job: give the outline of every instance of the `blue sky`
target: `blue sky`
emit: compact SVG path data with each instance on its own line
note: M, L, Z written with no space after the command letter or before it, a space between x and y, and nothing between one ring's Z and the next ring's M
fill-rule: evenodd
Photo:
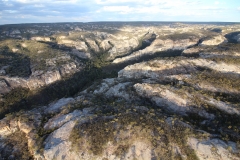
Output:
M0 0L0 24L29 23L56 22L81 22L104 21L200 21L207 22L211 21L230 22L240 22L240 0Z

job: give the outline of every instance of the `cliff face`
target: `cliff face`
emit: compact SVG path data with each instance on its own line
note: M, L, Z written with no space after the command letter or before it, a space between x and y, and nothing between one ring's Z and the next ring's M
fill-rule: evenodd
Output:
M10 88L23 87L28 88L31 90L40 88L43 86L45 86L62 79L62 77L73 74L78 71L80 71L81 67L78 67L78 69L76 64L72 62L72 63L62 65L58 70L52 69L54 70L47 71L45 72L37 70L37 71L32 72L32 73L29 78L12 77L4 76L0 77L3 78L5 80L8 85L7 86L5 85L6 88ZM5 89L4 87L3 89Z
M240 121L240 97L240 48L238 43L226 42L225 36L229 41L229 35L236 36L235 31L240 27L232 25L232 31L217 33L211 32L211 28L223 28L227 26L214 26L181 24L144 26L104 25L95 25L81 24L76 30L58 31L47 38L40 35L32 35L31 40L3 40L0 44L1 51L0 55L4 60L0 65L0 74L1 114L4 114L4 118L0 120L0 159L34 159L38 160L67 159L100 159L105 160L140 159L145 160L170 158L171 159L213 159L219 160L223 159L236 160L240 159ZM32 92L18 91L19 88L28 88ZM55 28L49 27L52 34ZM18 30L20 34L23 30Z

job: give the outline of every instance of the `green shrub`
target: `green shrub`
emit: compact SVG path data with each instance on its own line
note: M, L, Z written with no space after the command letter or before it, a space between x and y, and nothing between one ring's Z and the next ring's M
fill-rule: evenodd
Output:
M182 153L188 155L188 159L196 159L196 156L192 150L188 147L186 143L188 136L193 135L193 132L189 129L180 124L176 119L171 125L165 122L164 117L157 109L151 109L148 111L139 110L132 107L127 107L126 104L120 104L114 103L115 107L109 105L107 108L99 106L97 113L98 117L90 120L90 119L86 122L77 123L71 133L70 138L72 145L73 149L77 152L80 150L88 151L91 154L97 155L101 155L103 151L106 147L107 143L110 142L117 147L114 154L121 158L124 154L125 155L131 145L136 141L141 141L150 145L153 149L157 157L160 158L176 156L169 151L169 147L173 144L177 144L181 149ZM114 117L110 116L114 114Z
M5 139L4 142L7 145L0 151L2 159L10 159L8 158L10 155L14 155L14 159L29 160L33 160L33 158L30 152L29 153L28 145L28 141L26 137L26 134L20 131L16 131Z

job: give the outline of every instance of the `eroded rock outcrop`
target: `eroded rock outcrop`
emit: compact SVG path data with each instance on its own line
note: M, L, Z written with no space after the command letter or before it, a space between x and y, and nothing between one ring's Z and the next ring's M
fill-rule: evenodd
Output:
M236 150L236 143L231 142L225 143L224 141L217 139L199 140L195 138L189 138L188 140L188 144L196 153L199 159L202 160L206 159L213 160L222 160L220 159L232 160L234 159L239 160L240 158L236 155L230 153L233 152L231 153L235 153L239 152Z
M227 40L224 36L218 35L220 36L216 36L207 40L205 40L200 44L203 45L218 45L222 43L227 42Z
M124 80L118 79L105 79L99 86L99 88L94 90L93 94L98 95L104 95L110 98L111 97L116 97L125 99L129 101L133 98L131 94L126 91L129 89L127 88L132 86L132 83L130 82L124 82ZM87 89L89 90L91 90L91 88ZM86 89L85 93L87 93L87 91ZM134 98L136 98L135 96Z
M120 40L112 40L110 41L113 46L108 52L110 55L108 58L109 60L113 60L115 57L125 55L129 53L139 45L139 40L135 38L130 38L132 39Z
M240 42L240 34L238 34L238 35L234 37L239 44Z
M42 41L50 42L51 41L50 37L31 37L31 40Z
M158 106L162 108L178 114L186 114L187 112L191 114L192 113L196 113L206 118L213 119L215 115L207 113L203 108L197 108L193 106L197 105L194 102L193 97L196 95L190 95L192 94L182 91L178 90L174 88L169 88L161 85L157 85L144 83L142 84L135 84L134 87L136 91L141 97L148 98L152 101Z
M135 65L130 65L126 67L118 73L119 77L134 78L147 77L152 78L156 78L163 77L167 75L186 74L197 71L197 67L204 67L224 73L234 73L239 74L240 72L239 66L227 64L225 63L218 63L204 59L187 59L183 60L179 59L181 60L156 60L133 64Z
M2 93L6 93L13 89L18 87L29 88L30 90L37 89L55 82L62 79L64 77L75 73L81 69L75 62L70 62L72 63L62 65L58 70L53 70L44 72L42 71L37 70L33 72L29 78L11 77L6 76L2 76L2 80L0 85L2 86ZM47 63L50 66L55 66L55 60L48 60Z
M150 46L142 50L138 51L135 52L128 56L122 57L123 58L118 58L113 61L113 63L121 63L126 61L139 59L142 56L146 55L150 55L155 54L155 53L164 51L169 50L181 50L185 49L190 46L195 45L198 41L198 39L188 39L178 40L174 41L170 39L163 40L159 39L156 39Z

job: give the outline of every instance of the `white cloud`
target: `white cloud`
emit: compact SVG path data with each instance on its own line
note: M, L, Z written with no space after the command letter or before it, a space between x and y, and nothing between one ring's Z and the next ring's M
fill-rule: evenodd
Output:
M9 7L10 7L14 5L7 0L2 0L3 4Z
M15 13L19 11L15 10L4 10L5 12L10 13Z
M191 0L193 1L185 0L176 0L172 1L168 0L95 0L96 5L97 4L104 5L121 4L130 4L143 5L141 6L148 5L162 5L170 7L171 6L186 6L186 5L190 6L194 5L198 5L202 2L198 0Z
M63 3L70 4L73 3L71 4L76 3L84 3L85 1L80 2L82 1L80 0L53 0L55 1L50 1L56 4Z
M131 8L128 6L104 6L102 9L102 11L111 12L119 12L123 14L126 13L132 12L133 10L133 8Z
M33 3L40 2L40 0L16 0L16 2L23 3Z
M225 10L229 8L216 7L212 6L203 6L205 7L200 7L199 10L210 10L208 11L213 10Z
M94 1L98 4L108 4L121 3L125 3L138 2L142 0L137 1L139 0L96 0Z
M54 22L59 21L90 21L121 20L154 20L158 21L165 20L189 20L199 21L210 20L218 20L222 21L230 16L224 18L225 13L229 13L238 11L240 13L240 3L237 4L235 9L229 5L227 1L219 0L214 0L210 2L205 0L50 0L0 0L2 6L0 6L2 13L0 15L2 18L0 24L12 21L14 23L24 22L14 16L18 17L22 14L25 22L35 22L39 21L44 22L50 21ZM233 16L239 21L235 13ZM213 16L215 12L216 16Z
M6 6L11 7L14 5L10 3L5 3Z
M194 10L181 9L177 9L174 7L169 7L169 9L166 5L160 6L162 5L152 5L150 6L139 6L135 7L127 6L103 6L99 11L98 9L98 13L105 12L114 12L117 14L132 14L130 15L141 14L149 15L158 14L168 16L200 16L206 14L206 13L201 12L197 12L197 11L193 9ZM205 9L207 9L206 7Z
M60 14L62 12L56 11L52 11L50 12Z
M198 0L176 0L172 1L168 0L120 0L95 0L95 4L96 2L101 8L97 11L98 13L103 12L114 12L122 14L133 14L131 15L142 13L150 15L160 13L171 16L189 15L193 14L194 15L199 15L199 8L204 6L203 5L202 1ZM205 8L206 11L209 8ZM100 6L103 5L103 7Z
M82 1L80 0L51 0L53 1L45 0L14 0L11 2L15 2L13 1L26 4L32 4L36 3L34 4L39 3L69 3L67 4L72 3L76 3Z
M103 6L103 8L98 11L101 12L115 12L123 14L127 14L132 13L132 14L141 13L146 13L150 14L163 12L161 7L157 6L151 6L147 7L141 6L136 7L124 6Z
M34 7L39 8L41 8L46 7L42 4L35 4Z
M173 6L174 5L178 5L179 3L183 3L183 1L177 0L177 1L161 0L95 0L96 3L102 5L120 4L132 4L143 5L141 6L146 5L169 5ZM186 1L188 0L183 0Z

